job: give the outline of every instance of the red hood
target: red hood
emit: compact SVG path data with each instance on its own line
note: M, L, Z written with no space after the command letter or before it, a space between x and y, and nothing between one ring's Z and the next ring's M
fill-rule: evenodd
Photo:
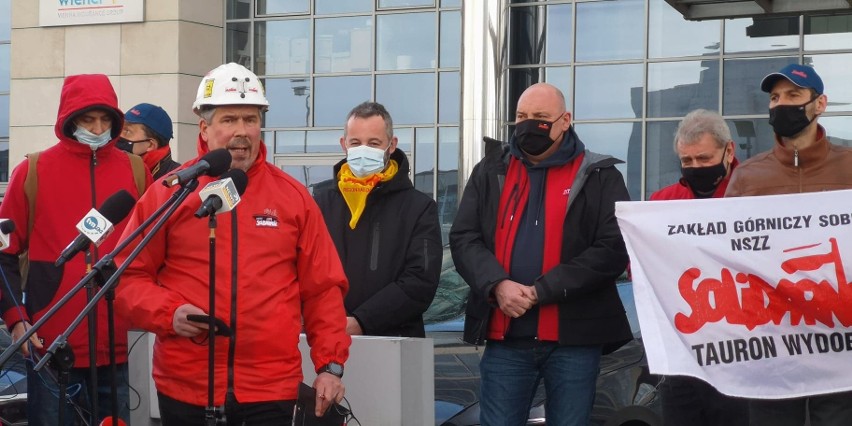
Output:
M55 135L61 140L73 142L74 144L82 145L73 138L72 119L81 112L96 107L102 108L113 113L112 144L119 137L124 120L124 115L118 107L117 96L107 76L102 74L84 74L66 77L61 93L57 120L55 126Z
M183 164L182 169L197 162L199 159L210 151L206 141L202 140L200 132L197 139L197 147L198 157ZM251 175L253 170L256 170L256 165L266 163L266 144L261 139L259 146L259 152L257 158L246 174Z

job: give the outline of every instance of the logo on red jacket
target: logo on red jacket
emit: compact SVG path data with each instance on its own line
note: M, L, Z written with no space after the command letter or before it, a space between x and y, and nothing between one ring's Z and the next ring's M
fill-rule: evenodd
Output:
M261 228L278 228L279 224L278 219L277 209L266 208L262 214L256 214L253 216L256 222L256 227Z

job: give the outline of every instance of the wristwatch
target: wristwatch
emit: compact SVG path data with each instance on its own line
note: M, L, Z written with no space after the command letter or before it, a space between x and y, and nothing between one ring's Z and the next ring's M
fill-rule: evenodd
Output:
M324 366L319 369L318 374L321 373L326 372L336 376L342 378L344 371L343 365L335 362L330 362Z

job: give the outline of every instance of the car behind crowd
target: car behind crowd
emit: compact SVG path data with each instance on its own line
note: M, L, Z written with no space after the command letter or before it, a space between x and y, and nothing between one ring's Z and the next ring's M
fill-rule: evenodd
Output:
M0 425L5 426L22 426L27 425L26 410L26 366L23 357L16 353L0 370ZM5 350L11 343L11 337L5 328L5 325L0 320L0 351Z
M433 338L435 347L435 411L436 426L470 426L479 424L479 407L480 381L479 362L484 348L468 344L463 342L464 310L469 288L455 270L448 248L445 248L440 285L434 301L424 316L426 324L427 336ZM631 282L624 280L616 285L628 316L634 339L613 353L602 357L590 425L617 426L662 426L660 401L658 389L661 377L649 374L635 307ZM544 405L546 400L543 383L541 382L534 397L527 425L546 425Z

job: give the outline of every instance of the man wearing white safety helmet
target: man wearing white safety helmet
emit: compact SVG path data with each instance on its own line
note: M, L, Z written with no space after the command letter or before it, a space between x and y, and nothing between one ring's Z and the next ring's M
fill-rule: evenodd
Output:
M239 205L217 219L216 303L215 316L223 320L234 332L228 337L217 336L214 403L224 407L228 424L276 425L288 424L302 377L298 339L303 326L311 344L311 356L318 375L315 381L317 414L322 414L332 403L341 401L345 393L341 378L351 340L345 332L346 318L342 300L349 286L317 205L302 185L266 161L266 149L260 138L262 115L269 105L257 75L240 65L231 62L213 69L202 80L192 109L200 116L198 146L199 158L214 149L227 149L232 155L231 167L245 170L249 181ZM202 200L190 196L127 269L118 292L118 304L134 326L157 333L153 370L163 425L204 425L207 397L207 346L200 343L207 334L206 323L190 321L186 315L207 315L209 287L208 223L192 217ZM134 229L177 189L156 185L139 201L127 228ZM200 177L199 184L203 186L216 178ZM183 166L188 167L199 161L197 157Z

